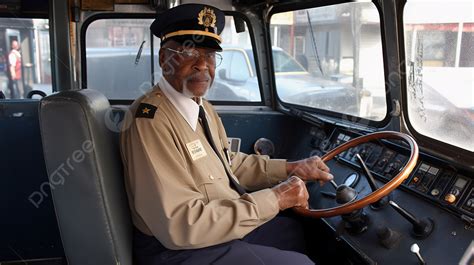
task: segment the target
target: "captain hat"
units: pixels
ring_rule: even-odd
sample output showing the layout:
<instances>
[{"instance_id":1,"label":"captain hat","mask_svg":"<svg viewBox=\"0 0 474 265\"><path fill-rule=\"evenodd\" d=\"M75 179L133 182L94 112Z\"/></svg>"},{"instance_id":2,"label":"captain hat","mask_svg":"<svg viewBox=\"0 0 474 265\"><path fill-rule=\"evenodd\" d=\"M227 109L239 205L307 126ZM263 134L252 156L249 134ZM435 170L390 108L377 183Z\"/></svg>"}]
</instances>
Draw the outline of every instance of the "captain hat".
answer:
<instances>
[{"instance_id":1,"label":"captain hat","mask_svg":"<svg viewBox=\"0 0 474 265\"><path fill-rule=\"evenodd\" d=\"M182 44L189 42L199 47L205 47L217 50L222 51L221 45L222 40L220 36L225 24L225 14L219 9L212 6L201 4L183 4L159 14L149 28L153 34L161 39L161 45L171 39Z\"/></svg>"}]
</instances>

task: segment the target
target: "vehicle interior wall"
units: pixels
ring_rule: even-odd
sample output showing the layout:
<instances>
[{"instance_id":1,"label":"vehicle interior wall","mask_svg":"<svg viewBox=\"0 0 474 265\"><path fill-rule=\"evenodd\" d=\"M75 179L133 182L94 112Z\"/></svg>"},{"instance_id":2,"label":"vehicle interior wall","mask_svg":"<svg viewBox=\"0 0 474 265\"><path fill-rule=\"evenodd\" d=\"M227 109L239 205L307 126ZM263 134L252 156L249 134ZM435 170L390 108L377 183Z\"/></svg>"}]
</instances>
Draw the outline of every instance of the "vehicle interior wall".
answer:
<instances>
[{"instance_id":1,"label":"vehicle interior wall","mask_svg":"<svg viewBox=\"0 0 474 265\"><path fill-rule=\"evenodd\" d=\"M65 257L52 199L51 190L54 186L49 181L44 162L43 149L39 127L38 107L41 96L34 99L27 99L29 92L40 87L50 87L51 81L49 63L51 63L48 27L49 1L24 1L11 1L3 3L0 8L0 89L7 99L0 99L0 187L1 199L0 208L2 215L0 222L0 264L66 264ZM22 78L18 81L23 89L23 94L19 93L15 96L11 93L9 82L9 54L12 48L12 40L18 40L22 62L21 69ZM46 93L51 94L51 89L43 89ZM56 183L59 187L62 183Z\"/></svg>"},{"instance_id":2,"label":"vehicle interior wall","mask_svg":"<svg viewBox=\"0 0 474 265\"><path fill-rule=\"evenodd\" d=\"M41 137L39 129L38 108L38 100L26 100L4 101L0 100L0 162L0 210L2 214L0 221L0 262L10 261L41 260L49 260L50 264L61 264L64 255L51 195L50 185L45 167Z\"/></svg>"}]
</instances>

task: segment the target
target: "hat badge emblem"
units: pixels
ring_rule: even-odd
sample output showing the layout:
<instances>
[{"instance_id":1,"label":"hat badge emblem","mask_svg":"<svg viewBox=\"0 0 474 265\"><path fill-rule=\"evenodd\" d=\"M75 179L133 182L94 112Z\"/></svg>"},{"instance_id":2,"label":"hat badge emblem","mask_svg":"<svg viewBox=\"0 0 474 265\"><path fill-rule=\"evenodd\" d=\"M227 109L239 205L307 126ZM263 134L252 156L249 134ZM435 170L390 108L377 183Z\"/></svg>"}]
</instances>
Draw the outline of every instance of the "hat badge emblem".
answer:
<instances>
[{"instance_id":1,"label":"hat badge emblem","mask_svg":"<svg viewBox=\"0 0 474 265\"><path fill-rule=\"evenodd\" d=\"M204 7L204 9L199 12L198 17L198 23L199 25L203 25L206 29L205 29L207 32L209 27L215 28L216 19L216 15L214 14L214 10L210 8Z\"/></svg>"}]
</instances>

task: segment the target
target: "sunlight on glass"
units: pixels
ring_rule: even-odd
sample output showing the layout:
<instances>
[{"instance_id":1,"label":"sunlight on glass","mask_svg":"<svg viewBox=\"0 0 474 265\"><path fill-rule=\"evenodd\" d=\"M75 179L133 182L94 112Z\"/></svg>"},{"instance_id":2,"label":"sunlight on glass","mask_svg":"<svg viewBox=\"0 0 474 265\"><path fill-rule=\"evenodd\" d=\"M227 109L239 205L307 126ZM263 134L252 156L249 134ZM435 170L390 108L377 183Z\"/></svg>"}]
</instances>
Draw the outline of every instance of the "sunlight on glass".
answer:
<instances>
[{"instance_id":1,"label":"sunlight on glass","mask_svg":"<svg viewBox=\"0 0 474 265\"><path fill-rule=\"evenodd\" d=\"M415 129L422 134L474 152L474 16L473 12L474 4L471 0L457 1L426 0L422 1L410 0L406 4L404 12L405 40L409 116L410 122Z\"/></svg>"},{"instance_id":2,"label":"sunlight on glass","mask_svg":"<svg viewBox=\"0 0 474 265\"><path fill-rule=\"evenodd\" d=\"M357 2L308 9L276 14L272 16L270 28L272 45L273 62L278 96L285 102L330 111L340 113L345 117L352 120L352 116L378 121L383 120L387 112L383 60L379 14L374 4Z\"/></svg>"}]
</instances>

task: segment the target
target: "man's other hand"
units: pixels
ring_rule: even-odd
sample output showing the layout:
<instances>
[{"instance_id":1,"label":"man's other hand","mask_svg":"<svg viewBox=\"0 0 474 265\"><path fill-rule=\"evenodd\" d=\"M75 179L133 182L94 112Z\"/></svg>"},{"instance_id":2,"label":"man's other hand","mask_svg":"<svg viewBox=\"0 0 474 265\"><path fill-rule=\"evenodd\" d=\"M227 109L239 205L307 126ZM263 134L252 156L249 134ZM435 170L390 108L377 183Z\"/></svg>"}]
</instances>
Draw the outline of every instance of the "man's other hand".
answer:
<instances>
[{"instance_id":1,"label":"man's other hand","mask_svg":"<svg viewBox=\"0 0 474 265\"><path fill-rule=\"evenodd\" d=\"M333 179L333 175L330 174L330 170L328 166L323 162L321 158L317 156L314 156L309 158L293 162L287 162L287 173L292 176L295 175L305 181L319 181L321 185Z\"/></svg>"},{"instance_id":2,"label":"man's other hand","mask_svg":"<svg viewBox=\"0 0 474 265\"><path fill-rule=\"evenodd\" d=\"M295 176L292 176L285 181L272 188L276 195L277 196L280 210L285 210L285 209L297 206L301 207L308 208L308 201L309 195L304 182L299 178Z\"/></svg>"}]
</instances>

